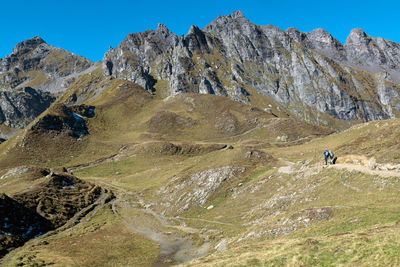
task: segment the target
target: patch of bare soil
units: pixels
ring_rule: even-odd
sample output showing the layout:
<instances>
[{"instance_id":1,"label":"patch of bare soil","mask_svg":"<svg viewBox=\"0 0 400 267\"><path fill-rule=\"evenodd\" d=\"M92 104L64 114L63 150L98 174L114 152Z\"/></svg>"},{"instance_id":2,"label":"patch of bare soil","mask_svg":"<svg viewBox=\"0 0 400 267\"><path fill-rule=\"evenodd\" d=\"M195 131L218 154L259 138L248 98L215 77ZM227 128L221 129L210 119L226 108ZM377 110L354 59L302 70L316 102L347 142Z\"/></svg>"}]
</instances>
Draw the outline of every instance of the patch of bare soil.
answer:
<instances>
[{"instance_id":1,"label":"patch of bare soil","mask_svg":"<svg viewBox=\"0 0 400 267\"><path fill-rule=\"evenodd\" d=\"M359 155L346 155L338 158L336 164L333 165L329 165L329 167L342 169L346 169L350 171L356 171L368 174L381 176L382 177L400 177L400 164L384 163L377 163L374 157L369 158L365 156Z\"/></svg>"}]
</instances>

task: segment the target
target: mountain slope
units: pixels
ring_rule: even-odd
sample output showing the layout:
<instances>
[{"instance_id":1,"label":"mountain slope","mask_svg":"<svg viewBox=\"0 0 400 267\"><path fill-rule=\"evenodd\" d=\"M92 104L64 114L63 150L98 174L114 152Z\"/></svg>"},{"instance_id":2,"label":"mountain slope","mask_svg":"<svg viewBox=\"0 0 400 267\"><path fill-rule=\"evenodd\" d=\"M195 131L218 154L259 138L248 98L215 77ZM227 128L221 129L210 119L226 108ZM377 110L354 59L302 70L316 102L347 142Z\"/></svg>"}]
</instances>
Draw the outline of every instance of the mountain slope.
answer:
<instances>
[{"instance_id":1,"label":"mountain slope","mask_svg":"<svg viewBox=\"0 0 400 267\"><path fill-rule=\"evenodd\" d=\"M10 138L19 129L23 128L36 117L48 108L59 93L65 91L68 86L75 80L77 76L90 69L94 65L91 61L64 50L47 44L44 40L39 37L35 37L17 44L14 48L11 54L0 60L0 123L3 127L0 131L0 137L6 139Z\"/></svg>"},{"instance_id":2,"label":"mountain slope","mask_svg":"<svg viewBox=\"0 0 400 267\"><path fill-rule=\"evenodd\" d=\"M208 256L186 264L190 265L268 265L285 258L284 265L339 263L347 264L373 262L394 263L396 250L398 211L398 169L391 169L391 177L374 174L339 168L322 166L322 151L327 147L333 150L338 157L338 167L351 158L356 165L357 156L374 157L378 167L399 164L394 144L398 137L399 119L361 124L339 133L331 134L329 130L289 118L279 118L243 103L212 95L180 94L165 100L151 94L133 83L118 79L104 80L107 86L101 94L68 108L80 113L78 105L94 106L94 116L84 118L89 133L78 137L69 135L71 128L56 129L44 128L41 119L49 115L65 117L56 105L33 122L23 136L18 135L0 146L9 151L1 161L2 169L22 162L55 168L63 166L77 176L114 191L117 198L108 205L104 205L73 228L64 228L53 235L36 238L26 245L8 254L4 262L5 266L21 263L59 264L76 261L79 265L110 264L121 266L134 261L146 266L157 264L183 263L197 257ZM0 180L0 190L18 191L19 183L30 184L20 174L10 178L5 172ZM361 258L362 253L376 248L375 258ZM100 256L90 260L81 256L83 250ZM79 92L80 88L67 93L65 99ZM363 249L350 249L354 242ZM222 123L215 118L223 114L223 118ZM90 84L88 77L80 77ZM393 238L384 238L390 232ZM127 252L123 246L132 248ZM121 233L130 239L122 238Z\"/></svg>"},{"instance_id":3,"label":"mountain slope","mask_svg":"<svg viewBox=\"0 0 400 267\"><path fill-rule=\"evenodd\" d=\"M19 88L29 86L39 90L55 93L62 91L66 88L73 78L71 74L82 72L90 67L94 64L89 60L64 50L47 44L44 40L39 37L34 37L16 45L11 54L0 60L0 88L10 90L8 89Z\"/></svg>"},{"instance_id":4,"label":"mountain slope","mask_svg":"<svg viewBox=\"0 0 400 267\"><path fill-rule=\"evenodd\" d=\"M9 207L0 213L1 249L17 247L0 259L0 264L7 266L77 265L82 266L168 266L176 264L197 265L293 266L334 265L398 265L400 165L398 147L400 119L394 119L349 125L359 122L396 116L398 86L393 76L396 72L396 56L379 53L378 39L361 34L342 45L321 28L306 34L291 28L284 32L272 25L260 26L252 24L239 11L227 16L221 16L201 30L193 25L187 35L178 37L161 24L156 30L128 35L118 47L107 52L101 65L82 67L79 63L69 71L60 73L51 83L31 89L22 84L4 91L3 98L13 99L9 92L15 92L45 107L47 97L55 97L40 90L53 82L66 81L67 88L60 89L57 99L48 100L50 107L31 121L9 116L9 121L28 125L0 146L0 204ZM45 63L34 58L37 51L54 51L39 39L35 38L16 49L23 59L18 66L31 66L40 73L48 71ZM333 150L338 158L335 166L322 166L324 148ZM25 214L29 221L13 220L19 231L7 232L13 208L18 209L18 217ZM42 222L24 237L31 220ZM384 41L395 51L397 45ZM62 69L63 60L54 63Z\"/></svg>"},{"instance_id":5,"label":"mountain slope","mask_svg":"<svg viewBox=\"0 0 400 267\"><path fill-rule=\"evenodd\" d=\"M360 120L367 121L392 117L399 111L398 95L399 91L398 81L379 71L370 72L369 64L380 66L381 70L397 71L392 62L396 62L397 44L381 39L362 46L371 37L354 35L358 30L352 31L345 46L342 45L329 34L321 29L308 33L301 33L292 28L285 32L271 25L259 26L250 22L239 11L227 16L221 16L201 30L193 25L186 35L179 37L160 24L156 30L128 35L119 46L106 52L103 61L103 73L136 82L150 91L157 91L167 96L182 92L195 92L228 96L236 100L247 102L252 100L252 95L270 99L290 110L297 117L314 123L327 124L327 120L322 114L348 121ZM384 45L391 48L380 62L379 57ZM374 48L373 42L381 44L381 48Z\"/></svg>"}]
</instances>

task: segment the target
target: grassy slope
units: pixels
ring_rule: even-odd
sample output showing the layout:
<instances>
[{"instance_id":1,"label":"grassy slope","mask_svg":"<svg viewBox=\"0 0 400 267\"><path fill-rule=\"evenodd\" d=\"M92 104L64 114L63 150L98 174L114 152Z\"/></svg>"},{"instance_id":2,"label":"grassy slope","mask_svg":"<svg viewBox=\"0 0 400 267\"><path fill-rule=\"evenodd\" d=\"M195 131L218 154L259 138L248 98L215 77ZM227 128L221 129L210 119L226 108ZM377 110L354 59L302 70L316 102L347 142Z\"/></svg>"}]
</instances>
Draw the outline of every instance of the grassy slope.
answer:
<instances>
[{"instance_id":1,"label":"grassy slope","mask_svg":"<svg viewBox=\"0 0 400 267\"><path fill-rule=\"evenodd\" d=\"M157 260L158 248L156 244L140 235L128 231L119 217L114 215L109 207L105 207L88 222L84 222L74 227L62 232L35 239L29 242L21 249L17 249L10 253L2 264L2 266L15 266L19 264L25 266L44 266L48 265L57 266L138 266L149 265Z\"/></svg>"},{"instance_id":2,"label":"grassy slope","mask_svg":"<svg viewBox=\"0 0 400 267\"><path fill-rule=\"evenodd\" d=\"M195 229L198 233L189 235L195 244L210 243L213 247L226 238L228 250L193 262L193 264L228 265L331 265L360 263L395 264L399 235L396 222L399 221L398 192L400 184L397 178L384 178L341 170L326 169L313 165L321 161L321 151L326 148L333 149L338 155L359 154L376 157L377 161L398 163L397 144L400 122L396 119L359 125L340 133L324 137L330 130L309 125L290 119L277 119L265 112L217 96L184 94L165 100L149 94L134 84L116 79L100 81L105 88L101 95L93 94L85 103L96 106L94 118L88 121L89 135L78 140L64 135L38 135L28 130L0 146L2 175L9 167L30 164L53 168L88 163L119 153L117 157L73 171L78 177L106 183L133 193L152 205L153 210L175 217L173 222ZM17 262L66 264L86 266L100 265L104 266L149 265L155 262L158 256L158 245L143 236L128 231L120 217L112 213L109 207L105 207L89 221L77 225L74 231L66 231L42 240L38 239L10 254L6 262L11 266ZM180 211L173 207L166 210L158 204L164 196L159 189L167 185L175 186L190 179L193 174L224 166L244 167L245 171L222 183L203 205L193 204L186 210ZM0 191L12 193L32 184L30 179L22 177L18 179L0 179ZM332 213L328 219L307 218L307 209L332 208ZM100 78L94 75L76 82L69 93L82 93L82 88ZM235 149L207 151L207 144L231 144ZM286 164L284 160L297 162L290 173L280 173L277 168ZM169 146L169 142L186 149L177 151ZM288 142L277 141L277 136L288 136ZM290 231L282 233L290 225L297 225ZM381 230L370 230L382 226L390 226ZM309 219L310 223L296 223L305 219ZM142 212L135 209L135 217ZM189 187L182 193L191 193ZM214 209L204 209L212 204ZM95 258L86 255L101 255ZM171 231L180 232L172 227ZM20 147L22 139L25 145Z\"/></svg>"},{"instance_id":3,"label":"grassy slope","mask_svg":"<svg viewBox=\"0 0 400 267\"><path fill-rule=\"evenodd\" d=\"M264 176L271 177L270 173L258 175L258 181L267 180L270 190L266 187L259 192L267 199L282 196L289 196L296 192L298 196L306 188L317 187L308 191L306 197L292 198L287 201L277 201L278 205L265 207L257 212L268 215L279 210L281 214L261 221L245 231L240 237L245 237L249 234L263 232L296 224L296 213L302 210L329 207L333 209L333 216L327 220L322 220L283 235L271 235L265 234L242 242L232 242L231 249L193 262L187 265L222 266L228 265L241 266L335 266L339 265L386 266L394 266L399 264L398 260L400 231L398 224L400 220L398 204L399 198L400 181L398 177L386 178L346 170L322 169L316 173L307 173L307 169L288 175L280 175L265 180ZM380 162L399 163L396 146L399 133L397 130L400 122L397 118L385 121L373 122L353 127L341 133L319 138L305 144L288 148L273 148L271 151L274 156L280 156L295 161L308 159L312 162L322 161L321 152L324 148L332 149L340 156L351 154L373 156ZM260 196L257 203L249 206L262 205L264 199ZM295 167L301 169L304 165L304 161ZM232 209L236 203L227 206ZM284 224L285 220L289 220L289 224Z\"/></svg>"}]
</instances>

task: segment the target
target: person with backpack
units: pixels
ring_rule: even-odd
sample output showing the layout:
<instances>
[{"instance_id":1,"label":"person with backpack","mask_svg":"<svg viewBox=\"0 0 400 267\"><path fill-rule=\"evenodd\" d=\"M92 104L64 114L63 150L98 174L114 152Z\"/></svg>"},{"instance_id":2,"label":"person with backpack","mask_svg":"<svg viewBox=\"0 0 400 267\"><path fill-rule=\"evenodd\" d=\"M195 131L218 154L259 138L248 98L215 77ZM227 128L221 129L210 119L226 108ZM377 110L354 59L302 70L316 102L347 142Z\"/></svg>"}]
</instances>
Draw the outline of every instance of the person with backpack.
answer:
<instances>
[{"instance_id":1,"label":"person with backpack","mask_svg":"<svg viewBox=\"0 0 400 267\"><path fill-rule=\"evenodd\" d=\"M323 153L325 162L325 165L327 165L327 162L330 155L330 151L326 149L325 149Z\"/></svg>"},{"instance_id":2,"label":"person with backpack","mask_svg":"<svg viewBox=\"0 0 400 267\"><path fill-rule=\"evenodd\" d=\"M331 165L335 163L333 161L334 159L334 153L331 151L329 151L330 163Z\"/></svg>"},{"instance_id":3,"label":"person with backpack","mask_svg":"<svg viewBox=\"0 0 400 267\"><path fill-rule=\"evenodd\" d=\"M325 162L325 166L326 164L327 166L328 158L330 159L330 164L332 165L336 163L337 157L334 157L334 153L331 151L327 149L325 149L323 153Z\"/></svg>"}]
</instances>

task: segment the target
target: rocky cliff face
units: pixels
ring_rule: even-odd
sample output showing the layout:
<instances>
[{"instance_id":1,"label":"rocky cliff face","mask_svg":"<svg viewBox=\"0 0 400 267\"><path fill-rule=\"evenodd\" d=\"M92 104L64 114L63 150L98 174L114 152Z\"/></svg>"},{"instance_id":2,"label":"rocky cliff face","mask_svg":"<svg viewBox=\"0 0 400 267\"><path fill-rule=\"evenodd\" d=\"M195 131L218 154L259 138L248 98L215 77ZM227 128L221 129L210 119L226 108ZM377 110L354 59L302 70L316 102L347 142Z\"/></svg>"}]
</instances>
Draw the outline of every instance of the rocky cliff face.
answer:
<instances>
[{"instance_id":1,"label":"rocky cliff face","mask_svg":"<svg viewBox=\"0 0 400 267\"><path fill-rule=\"evenodd\" d=\"M159 90L165 92L166 96L182 92L194 92L227 96L235 100L246 102L251 101L251 94L259 93L285 107L294 115L307 121L322 124L327 124L326 116L348 121L357 120L367 121L392 117L400 114L399 85L396 79L399 67L400 53L400 45L383 39L370 37L357 28L351 32L344 46L324 30L318 29L306 34L293 28L283 31L271 25L262 26L256 25L247 20L239 10L227 16L221 16L202 29L192 26L187 34L179 37L160 24L156 30L130 34L115 48L108 51L103 58L103 73L136 82L149 91Z\"/></svg>"},{"instance_id":2,"label":"rocky cliff face","mask_svg":"<svg viewBox=\"0 0 400 267\"><path fill-rule=\"evenodd\" d=\"M9 127L14 128L22 128L26 126L31 121L50 106L50 104L56 99L50 93L46 92L42 92L29 87L24 87L26 88L11 90L13 91L0 91L0 124L4 124Z\"/></svg>"},{"instance_id":3,"label":"rocky cliff face","mask_svg":"<svg viewBox=\"0 0 400 267\"><path fill-rule=\"evenodd\" d=\"M344 46L324 29L317 29L310 32L301 32L293 27L284 31L271 25L259 26L249 21L238 11L226 16L220 16L202 29L192 25L186 35L178 36L161 24L154 30L130 34L115 48L111 48L105 53L102 64L103 74L135 82L150 92L156 92L164 97L183 92L193 92L226 96L238 101L249 102L261 97L272 101L292 114L308 122L328 125L332 118L349 121L366 121L389 118L400 115L399 91L400 87L400 44L379 38L370 37L360 29L351 30ZM11 128L22 128L45 109L55 100L54 96L63 91L81 74L90 72L94 64L88 60L47 44L38 36L16 45L11 54L0 60L0 122Z\"/></svg>"},{"instance_id":4,"label":"rocky cliff face","mask_svg":"<svg viewBox=\"0 0 400 267\"><path fill-rule=\"evenodd\" d=\"M353 29L349 35L344 46L348 61L353 63L361 67L367 67L374 72L385 71L393 74L393 76L398 76L400 73L400 44L378 37L376 38L369 36L361 29ZM399 77L391 77L398 81Z\"/></svg>"},{"instance_id":5,"label":"rocky cliff face","mask_svg":"<svg viewBox=\"0 0 400 267\"><path fill-rule=\"evenodd\" d=\"M44 40L39 37L35 37L20 43L15 46L11 54L0 60L0 125L3 124L9 128L19 129L24 127L42 112L47 109L56 98L57 94L65 90L75 79L78 75L90 70L93 65L91 61L61 49L48 45ZM13 135L15 130L0 130L0 137L6 139Z\"/></svg>"},{"instance_id":6,"label":"rocky cliff face","mask_svg":"<svg viewBox=\"0 0 400 267\"><path fill-rule=\"evenodd\" d=\"M29 86L33 88L48 92L55 93L65 90L66 88L76 75L75 74L83 72L93 65L91 61L64 50L47 44L44 40L39 37L35 37L17 44L14 48L11 54L0 60L0 88L7 90Z\"/></svg>"}]
</instances>

